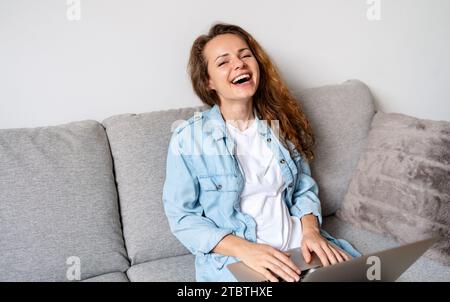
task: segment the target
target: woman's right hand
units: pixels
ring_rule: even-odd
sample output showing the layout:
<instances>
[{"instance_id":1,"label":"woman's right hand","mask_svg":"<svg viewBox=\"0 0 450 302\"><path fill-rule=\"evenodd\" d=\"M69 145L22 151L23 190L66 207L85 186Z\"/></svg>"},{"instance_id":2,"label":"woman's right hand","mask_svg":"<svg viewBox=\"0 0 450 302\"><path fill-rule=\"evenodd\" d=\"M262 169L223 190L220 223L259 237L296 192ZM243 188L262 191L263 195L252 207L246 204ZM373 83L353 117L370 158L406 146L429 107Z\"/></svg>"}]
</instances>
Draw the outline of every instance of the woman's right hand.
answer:
<instances>
[{"instance_id":1,"label":"woman's right hand","mask_svg":"<svg viewBox=\"0 0 450 302\"><path fill-rule=\"evenodd\" d=\"M241 251L239 257L241 261L242 261L248 266L261 274L271 282L277 282L279 281L273 273L274 273L286 281L289 282L299 281L299 275L301 272L290 258L288 253L282 252L269 245L249 242Z\"/></svg>"}]
</instances>

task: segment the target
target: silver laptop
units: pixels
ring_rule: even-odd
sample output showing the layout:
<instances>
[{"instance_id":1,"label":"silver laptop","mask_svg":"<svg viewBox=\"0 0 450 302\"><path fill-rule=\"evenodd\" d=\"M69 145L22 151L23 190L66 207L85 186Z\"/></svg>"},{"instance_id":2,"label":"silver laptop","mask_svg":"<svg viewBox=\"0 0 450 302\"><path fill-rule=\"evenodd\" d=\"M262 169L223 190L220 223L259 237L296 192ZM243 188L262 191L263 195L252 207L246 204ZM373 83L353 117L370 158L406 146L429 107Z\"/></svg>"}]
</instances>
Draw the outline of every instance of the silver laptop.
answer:
<instances>
[{"instance_id":1,"label":"silver laptop","mask_svg":"<svg viewBox=\"0 0 450 302\"><path fill-rule=\"evenodd\" d=\"M344 262L328 266L323 268L320 260L314 252L312 262L308 264L304 261L300 248L296 249L290 250L292 260L302 272L300 276L300 282L363 282L374 281L393 282L437 241L439 237L434 237L429 239L423 240L393 248L379 252L354 258ZM226 266L239 282L268 282L266 278L240 261ZM281 278L277 278L282 282Z\"/></svg>"}]
</instances>

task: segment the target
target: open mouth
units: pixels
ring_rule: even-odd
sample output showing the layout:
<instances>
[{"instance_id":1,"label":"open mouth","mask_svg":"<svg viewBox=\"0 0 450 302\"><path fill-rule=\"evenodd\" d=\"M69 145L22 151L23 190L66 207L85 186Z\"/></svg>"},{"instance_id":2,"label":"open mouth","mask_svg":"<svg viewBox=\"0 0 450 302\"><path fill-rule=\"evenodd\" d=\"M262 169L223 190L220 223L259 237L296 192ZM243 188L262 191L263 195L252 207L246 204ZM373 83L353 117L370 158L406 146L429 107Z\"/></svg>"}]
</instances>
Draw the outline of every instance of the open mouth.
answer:
<instances>
[{"instance_id":1,"label":"open mouth","mask_svg":"<svg viewBox=\"0 0 450 302\"><path fill-rule=\"evenodd\" d=\"M237 85L242 85L249 82L251 78L251 75L249 74L243 74L239 76L238 76L232 80L232 84Z\"/></svg>"}]
</instances>

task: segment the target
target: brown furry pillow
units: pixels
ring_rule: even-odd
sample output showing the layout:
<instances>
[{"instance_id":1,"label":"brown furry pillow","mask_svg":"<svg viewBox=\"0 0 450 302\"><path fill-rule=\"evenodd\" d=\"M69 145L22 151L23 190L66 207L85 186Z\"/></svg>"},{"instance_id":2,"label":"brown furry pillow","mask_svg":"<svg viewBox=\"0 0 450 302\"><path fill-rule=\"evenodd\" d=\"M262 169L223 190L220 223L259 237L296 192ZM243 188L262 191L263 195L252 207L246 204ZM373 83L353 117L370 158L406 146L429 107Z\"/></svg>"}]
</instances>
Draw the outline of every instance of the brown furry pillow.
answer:
<instances>
[{"instance_id":1,"label":"brown furry pillow","mask_svg":"<svg viewBox=\"0 0 450 302\"><path fill-rule=\"evenodd\" d=\"M374 117L364 151L363 151L351 181L341 209L337 211L337 216L343 220L372 231L389 235L403 243L410 242L439 234L442 238L426 255L446 265L450 265L450 122L425 120L395 113L386 113L378 112Z\"/></svg>"}]
</instances>

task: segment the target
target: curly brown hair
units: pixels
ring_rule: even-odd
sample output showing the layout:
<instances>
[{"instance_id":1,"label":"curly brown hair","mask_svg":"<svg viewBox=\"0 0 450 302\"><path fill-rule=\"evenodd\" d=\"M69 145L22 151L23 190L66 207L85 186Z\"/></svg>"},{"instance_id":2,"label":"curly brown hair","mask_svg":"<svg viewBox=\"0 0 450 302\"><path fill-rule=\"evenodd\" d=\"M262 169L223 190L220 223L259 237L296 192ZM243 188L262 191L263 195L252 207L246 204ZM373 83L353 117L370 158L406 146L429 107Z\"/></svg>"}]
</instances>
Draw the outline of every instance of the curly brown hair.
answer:
<instances>
[{"instance_id":1,"label":"curly brown hair","mask_svg":"<svg viewBox=\"0 0 450 302\"><path fill-rule=\"evenodd\" d=\"M201 35L194 41L191 50L188 65L188 72L191 78L193 89L203 103L212 106L216 104L220 104L220 100L216 92L208 87L209 76L207 66L207 62L204 56L204 49L206 44L216 36L224 34L234 34L239 36L246 42L256 59L258 63L260 71L260 82L257 90L253 98L253 103L262 120L269 121L279 121L279 132L282 142L287 145L284 140L289 140L295 147L308 161L312 161L314 158L313 148L315 143L315 138L310 124L300 105L297 101L281 78L280 74L268 55L253 37L247 32L239 26L229 24L219 23L212 26L207 35ZM293 150L287 148L291 154Z\"/></svg>"}]
</instances>

